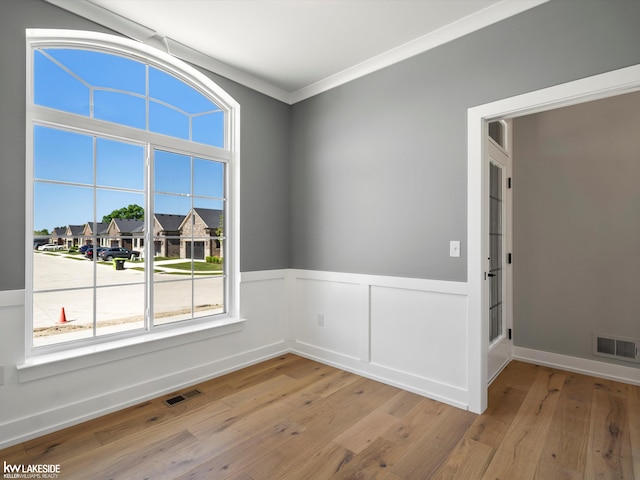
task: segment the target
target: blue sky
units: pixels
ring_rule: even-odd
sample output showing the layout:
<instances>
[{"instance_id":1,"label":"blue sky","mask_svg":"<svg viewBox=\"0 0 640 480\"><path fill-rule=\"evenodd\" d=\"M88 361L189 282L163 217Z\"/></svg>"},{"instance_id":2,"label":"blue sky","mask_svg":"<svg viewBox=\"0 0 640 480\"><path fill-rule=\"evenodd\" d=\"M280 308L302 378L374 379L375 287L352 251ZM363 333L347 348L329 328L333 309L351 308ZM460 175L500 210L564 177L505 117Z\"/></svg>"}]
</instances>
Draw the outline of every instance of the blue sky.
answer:
<instances>
[{"instance_id":1,"label":"blue sky","mask_svg":"<svg viewBox=\"0 0 640 480\"><path fill-rule=\"evenodd\" d=\"M198 91L167 73L134 60L98 52L64 49L50 49L34 53L34 100L36 104L76 114L219 147L224 147L224 115L217 105ZM34 126L34 230L46 229L50 231L56 226L81 225L89 221L100 221L104 215L131 204L144 205L145 171L145 151L141 145L43 126ZM191 206L222 209L224 177L224 165L220 163L162 151L154 151L155 213L187 214Z\"/></svg>"}]
</instances>

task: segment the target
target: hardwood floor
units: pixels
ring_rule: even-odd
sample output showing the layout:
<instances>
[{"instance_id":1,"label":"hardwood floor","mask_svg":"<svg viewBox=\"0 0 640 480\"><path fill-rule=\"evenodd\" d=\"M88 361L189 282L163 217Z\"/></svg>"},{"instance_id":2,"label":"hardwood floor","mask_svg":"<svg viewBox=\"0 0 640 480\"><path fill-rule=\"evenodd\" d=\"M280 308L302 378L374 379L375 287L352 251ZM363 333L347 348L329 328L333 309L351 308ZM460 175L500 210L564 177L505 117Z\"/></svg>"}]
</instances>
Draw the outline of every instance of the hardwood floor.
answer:
<instances>
[{"instance_id":1,"label":"hardwood floor","mask_svg":"<svg viewBox=\"0 0 640 480\"><path fill-rule=\"evenodd\" d=\"M513 361L490 386L488 410L480 416L290 354L196 385L201 394L169 408L163 403L170 395L0 451L0 462L25 465L60 464L60 479L231 479L235 480L354 479L465 479L505 480L520 479L640 479L640 387L624 384Z\"/></svg>"}]
</instances>

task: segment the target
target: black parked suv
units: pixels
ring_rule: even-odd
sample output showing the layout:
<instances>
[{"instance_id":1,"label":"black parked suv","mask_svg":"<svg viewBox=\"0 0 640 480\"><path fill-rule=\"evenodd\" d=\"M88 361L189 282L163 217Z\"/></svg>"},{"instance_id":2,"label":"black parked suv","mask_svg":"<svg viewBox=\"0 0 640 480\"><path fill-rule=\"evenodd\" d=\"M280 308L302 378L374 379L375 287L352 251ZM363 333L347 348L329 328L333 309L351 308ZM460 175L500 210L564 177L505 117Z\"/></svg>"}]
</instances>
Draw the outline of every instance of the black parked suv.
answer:
<instances>
[{"instance_id":1,"label":"black parked suv","mask_svg":"<svg viewBox=\"0 0 640 480\"><path fill-rule=\"evenodd\" d=\"M102 260L109 261L113 260L115 258L124 258L129 259L136 258L140 256L140 252L136 251L132 251L125 248L119 247L110 247L98 252L98 255Z\"/></svg>"}]
</instances>

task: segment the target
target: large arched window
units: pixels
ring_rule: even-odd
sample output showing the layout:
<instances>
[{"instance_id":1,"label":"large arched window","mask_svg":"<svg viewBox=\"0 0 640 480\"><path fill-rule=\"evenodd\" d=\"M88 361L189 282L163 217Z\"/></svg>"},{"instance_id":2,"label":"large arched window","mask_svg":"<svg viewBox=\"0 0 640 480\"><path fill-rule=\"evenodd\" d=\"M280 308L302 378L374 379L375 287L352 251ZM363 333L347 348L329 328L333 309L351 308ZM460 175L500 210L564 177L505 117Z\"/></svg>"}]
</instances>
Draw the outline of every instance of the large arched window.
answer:
<instances>
[{"instance_id":1,"label":"large arched window","mask_svg":"<svg viewBox=\"0 0 640 480\"><path fill-rule=\"evenodd\" d=\"M237 236L238 104L202 73L165 53L127 39L88 32L29 30L26 34L30 53L27 102L27 238L34 241L32 253L27 256L28 301L26 309L32 348L47 350L134 336L185 325L215 325L237 315L238 240Z\"/></svg>"}]
</instances>

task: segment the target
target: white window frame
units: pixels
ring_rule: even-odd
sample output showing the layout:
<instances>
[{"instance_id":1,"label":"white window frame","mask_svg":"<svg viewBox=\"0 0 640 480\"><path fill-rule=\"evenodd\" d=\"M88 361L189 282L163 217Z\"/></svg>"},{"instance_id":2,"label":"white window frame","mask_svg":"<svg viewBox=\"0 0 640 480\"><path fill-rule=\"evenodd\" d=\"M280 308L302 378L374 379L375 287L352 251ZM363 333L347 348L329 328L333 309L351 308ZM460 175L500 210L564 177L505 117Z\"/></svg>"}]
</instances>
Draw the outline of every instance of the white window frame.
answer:
<instances>
[{"instance_id":1,"label":"white window frame","mask_svg":"<svg viewBox=\"0 0 640 480\"><path fill-rule=\"evenodd\" d=\"M239 263L240 241L239 235L240 107L236 101L204 74L175 57L147 45L121 37L96 32L50 29L27 29L26 168L26 196L25 251L29 252L25 257L26 283L25 322L26 334L25 363L18 368L25 371L35 366L122 349L124 357L151 350L227 333L238 330L243 321L240 317L240 274ZM37 124L83 132L144 144L149 152L153 148L188 151L190 155L223 159L226 163L225 193L226 199L225 224L225 272L227 276L225 292L225 314L206 319L196 319L174 323L132 332L124 332L116 337L94 337L84 340L47 346L33 347L33 256L29 254L32 250L34 205L33 200L34 167L33 128ZM206 94L225 111L226 122L224 148L216 148L104 121L91 119L91 131L86 130L87 118L33 104L33 61L35 49L51 47L83 48L120 55L159 67ZM147 228L145 234L145 250L154 243L148 238L153 236L153 229ZM147 275L146 289L153 288L152 275ZM102 355L106 363L112 357ZM145 196L151 195L146 185ZM92 363L103 363L98 358ZM172 341L171 337L181 337ZM32 372L26 377L34 377Z\"/></svg>"}]
</instances>

